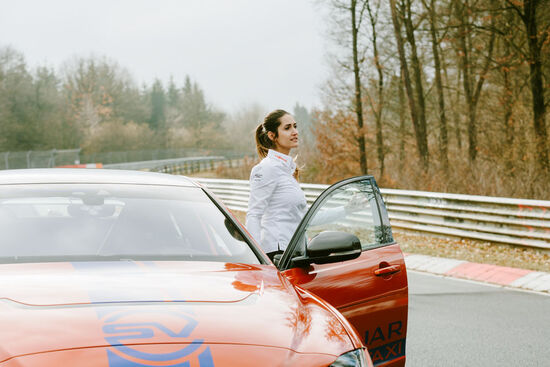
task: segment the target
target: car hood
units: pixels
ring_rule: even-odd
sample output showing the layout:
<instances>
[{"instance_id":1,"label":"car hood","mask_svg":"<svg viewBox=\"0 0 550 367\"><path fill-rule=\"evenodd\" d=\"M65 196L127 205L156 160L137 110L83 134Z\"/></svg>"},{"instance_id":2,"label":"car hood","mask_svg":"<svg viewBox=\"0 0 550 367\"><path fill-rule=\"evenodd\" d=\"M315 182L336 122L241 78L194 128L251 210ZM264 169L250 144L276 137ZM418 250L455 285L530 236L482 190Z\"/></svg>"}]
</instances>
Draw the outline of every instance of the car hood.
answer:
<instances>
[{"instance_id":1,"label":"car hood","mask_svg":"<svg viewBox=\"0 0 550 367\"><path fill-rule=\"evenodd\" d=\"M0 363L18 356L88 348L102 348L122 356L139 355L144 347L167 345L159 355L174 356L177 350L191 350L198 345L223 345L268 347L292 352L336 356L354 348L347 331L338 317L314 297L292 286L273 266L207 262L89 262L67 263L13 264L0 265L0 324ZM217 352L212 348L213 358Z\"/></svg>"}]
</instances>

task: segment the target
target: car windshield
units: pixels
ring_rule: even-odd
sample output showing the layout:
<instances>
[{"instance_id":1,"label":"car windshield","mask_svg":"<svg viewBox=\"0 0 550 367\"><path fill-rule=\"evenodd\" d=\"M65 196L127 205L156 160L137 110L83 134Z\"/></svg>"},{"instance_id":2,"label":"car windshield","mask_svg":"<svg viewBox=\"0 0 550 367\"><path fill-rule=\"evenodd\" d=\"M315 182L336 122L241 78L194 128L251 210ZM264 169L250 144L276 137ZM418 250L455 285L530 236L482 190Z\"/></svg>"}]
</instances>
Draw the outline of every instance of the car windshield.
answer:
<instances>
[{"instance_id":1,"label":"car windshield","mask_svg":"<svg viewBox=\"0 0 550 367\"><path fill-rule=\"evenodd\" d=\"M0 185L0 263L70 261L125 260L177 260L234 262L257 264L259 259L232 222L220 210L200 188L151 185L101 184L30 184L26 185Z\"/></svg>"}]
</instances>

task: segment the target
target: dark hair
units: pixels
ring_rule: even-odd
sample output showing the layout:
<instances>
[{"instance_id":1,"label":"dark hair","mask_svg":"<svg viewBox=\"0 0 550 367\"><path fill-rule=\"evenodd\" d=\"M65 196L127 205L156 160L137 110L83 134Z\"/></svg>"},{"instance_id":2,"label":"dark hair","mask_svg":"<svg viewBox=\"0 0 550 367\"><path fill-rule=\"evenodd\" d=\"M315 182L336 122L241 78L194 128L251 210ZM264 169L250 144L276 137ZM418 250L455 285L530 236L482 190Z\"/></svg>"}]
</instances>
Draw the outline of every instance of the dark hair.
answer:
<instances>
[{"instance_id":1,"label":"dark hair","mask_svg":"<svg viewBox=\"0 0 550 367\"><path fill-rule=\"evenodd\" d=\"M259 124L256 130L255 139L258 156L262 159L266 157L269 149L275 148L275 142L268 137L268 132L274 133L274 138L278 138L278 129L281 124L280 118L286 115L291 115L286 111L281 109L277 109L269 113L264 119L263 123ZM298 180L299 173L299 169L297 167L293 175Z\"/></svg>"},{"instance_id":2,"label":"dark hair","mask_svg":"<svg viewBox=\"0 0 550 367\"><path fill-rule=\"evenodd\" d=\"M281 125L280 118L290 113L281 109L277 109L269 113L264 119L263 123L259 124L256 130L255 138L256 140L256 145L258 156L262 159L266 157L269 149L272 149L275 145L274 141L269 138L268 132L273 132L276 139L278 136L278 127Z\"/></svg>"}]
</instances>

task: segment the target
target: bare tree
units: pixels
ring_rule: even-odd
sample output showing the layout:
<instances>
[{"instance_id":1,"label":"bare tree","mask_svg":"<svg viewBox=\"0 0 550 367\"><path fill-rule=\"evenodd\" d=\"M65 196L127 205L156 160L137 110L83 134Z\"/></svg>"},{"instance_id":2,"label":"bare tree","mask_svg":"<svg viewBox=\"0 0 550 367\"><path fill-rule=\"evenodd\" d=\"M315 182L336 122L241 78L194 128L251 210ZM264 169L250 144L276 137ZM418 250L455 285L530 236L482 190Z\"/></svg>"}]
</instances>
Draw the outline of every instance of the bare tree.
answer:
<instances>
[{"instance_id":1,"label":"bare tree","mask_svg":"<svg viewBox=\"0 0 550 367\"><path fill-rule=\"evenodd\" d=\"M365 44L364 35L362 31L362 22L365 16L367 0L326 0L325 2L330 10L330 20L333 25L330 29L330 34L334 40L333 45L337 50L330 53L333 58L334 66L333 74L326 84L323 91L326 96L327 108L333 108L349 117L354 116L351 120L347 118L340 121L348 123L355 122L353 133L354 148L358 153L359 171L363 174L368 174L368 156L366 146L367 126L364 115L364 93L365 89L363 84ZM349 131L345 128L338 131Z\"/></svg>"},{"instance_id":2,"label":"bare tree","mask_svg":"<svg viewBox=\"0 0 550 367\"><path fill-rule=\"evenodd\" d=\"M461 1L455 0L455 5L456 17L458 21L458 29L457 36L459 47L458 53L461 60L460 66L462 70L462 79L466 103L468 110L468 156L470 163L474 163L476 159L478 148L476 115L479 98L491 64L491 60L494 47L495 33L492 29L494 28L494 16L490 16L489 39L485 55L480 56L480 58L485 58L480 68L479 75L476 82L474 74L476 70L473 52L475 48L472 38L473 32L473 22L471 18L473 11L468 0Z\"/></svg>"},{"instance_id":3,"label":"bare tree","mask_svg":"<svg viewBox=\"0 0 550 367\"><path fill-rule=\"evenodd\" d=\"M399 128L399 172L402 172L403 170L405 159L405 139L406 135L405 126L405 97L403 81L403 76L399 75L398 91L399 111L399 123L400 121Z\"/></svg>"},{"instance_id":4,"label":"bare tree","mask_svg":"<svg viewBox=\"0 0 550 367\"><path fill-rule=\"evenodd\" d=\"M410 1L408 0L406 6L402 3L400 4L401 12L397 10L396 0L390 0L390 7L393 26L397 44L401 68L401 73L407 96L411 117L414 129L419 157L424 170L427 171L429 166L429 154L427 140L426 124L424 110L423 93L421 84L420 65L417 57L413 57L413 67L415 74L416 100L413 92L412 85L405 49L403 37L401 31L401 20L406 17L401 16L408 6L408 13L410 17ZM408 23L405 27L407 30L408 39L414 49L413 53L416 54L416 46L414 40L414 32L410 18L404 22ZM417 111L417 104L416 99L420 96L422 96L420 106Z\"/></svg>"},{"instance_id":5,"label":"bare tree","mask_svg":"<svg viewBox=\"0 0 550 367\"><path fill-rule=\"evenodd\" d=\"M375 11L374 12L370 5L370 0L366 0L365 3L367 9L371 31L371 40L373 51L373 58L378 77L376 84L377 100L375 103L372 98L369 98L375 119L376 125L376 135L377 155L380 166L380 177L384 176L385 162L385 153L383 133L383 121L382 117L384 105L384 71L380 59L380 54L378 49L377 28L378 15L380 7L380 2L377 3Z\"/></svg>"},{"instance_id":6,"label":"bare tree","mask_svg":"<svg viewBox=\"0 0 550 367\"><path fill-rule=\"evenodd\" d=\"M528 43L528 57L530 76L530 86L532 97L533 124L536 137L536 158L539 168L547 173L549 169L546 121L546 107L544 93L543 82L542 61L543 55L542 50L545 42L549 42L550 34L549 26L539 31L539 19L537 11L549 6L548 2L543 0L523 0L522 2L507 0L507 2L518 15L524 24Z\"/></svg>"},{"instance_id":7,"label":"bare tree","mask_svg":"<svg viewBox=\"0 0 550 367\"><path fill-rule=\"evenodd\" d=\"M368 174L367 157L365 143L365 133L363 117L363 109L361 93L362 88L361 77L361 67L358 54L358 39L360 23L361 23L366 2L362 2L363 5L358 14L357 0L350 0L350 5L349 9L351 16L352 50L355 93L355 111L357 118L357 122L359 133L358 140L360 155L360 168L362 174Z\"/></svg>"},{"instance_id":8,"label":"bare tree","mask_svg":"<svg viewBox=\"0 0 550 367\"><path fill-rule=\"evenodd\" d=\"M441 166L446 173L448 170L448 148L447 125L447 121L445 111L445 104L444 93L441 75L441 65L439 51L439 41L436 18L435 0L430 0L430 4L428 5L427 0L421 0L428 13L430 26L430 31L435 72L435 79L438 97L439 113L439 124L440 128L439 141L439 155Z\"/></svg>"}]
</instances>

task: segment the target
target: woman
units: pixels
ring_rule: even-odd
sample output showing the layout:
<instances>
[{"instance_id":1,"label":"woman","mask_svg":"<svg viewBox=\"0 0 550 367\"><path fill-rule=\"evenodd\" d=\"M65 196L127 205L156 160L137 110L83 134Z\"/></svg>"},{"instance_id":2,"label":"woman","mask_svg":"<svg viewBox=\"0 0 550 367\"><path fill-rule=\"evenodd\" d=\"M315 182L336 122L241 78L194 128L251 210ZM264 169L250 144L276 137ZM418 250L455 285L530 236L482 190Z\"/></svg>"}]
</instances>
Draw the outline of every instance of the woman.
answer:
<instances>
[{"instance_id":1,"label":"woman","mask_svg":"<svg viewBox=\"0 0 550 367\"><path fill-rule=\"evenodd\" d=\"M298 134L297 125L292 115L283 110L275 110L266 116L263 123L256 128L256 145L258 154L262 161L252 168L250 178L250 196L246 220L246 226L249 232L260 245L272 261L276 254L281 253L285 250L293 234L306 211L307 205L306 198L297 181L298 170L294 161L290 155L290 150L298 147Z\"/></svg>"}]
</instances>

